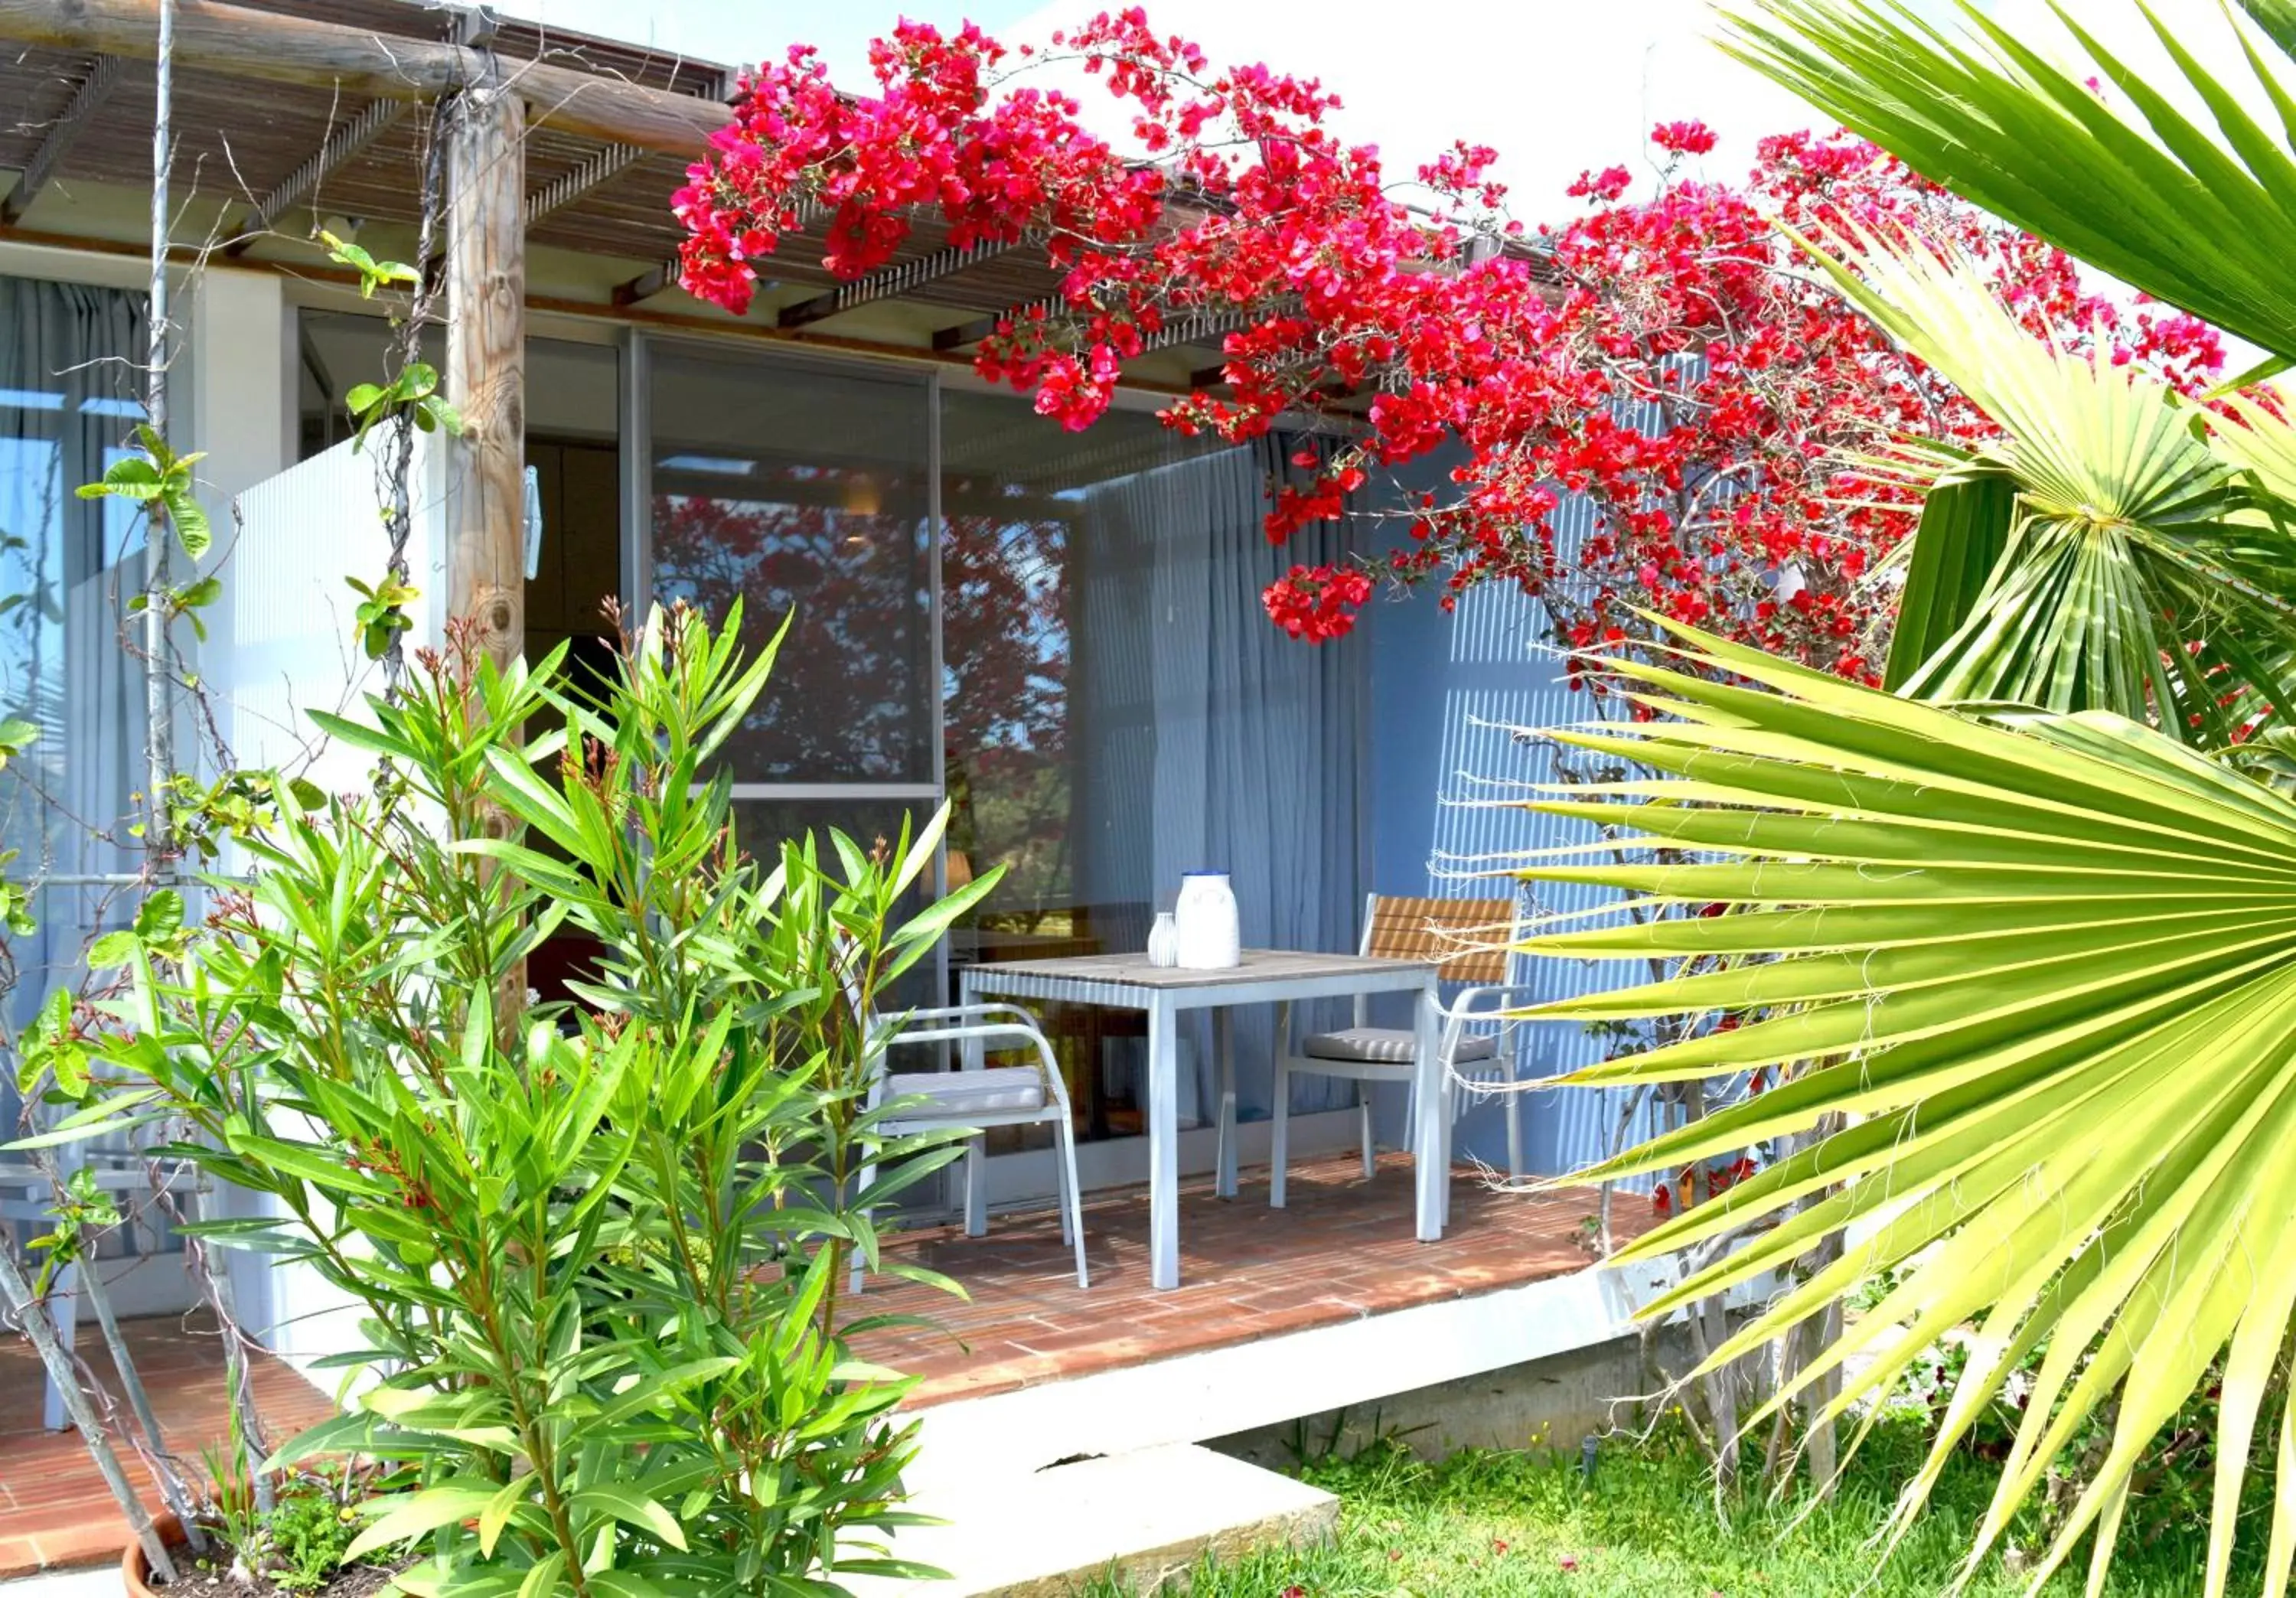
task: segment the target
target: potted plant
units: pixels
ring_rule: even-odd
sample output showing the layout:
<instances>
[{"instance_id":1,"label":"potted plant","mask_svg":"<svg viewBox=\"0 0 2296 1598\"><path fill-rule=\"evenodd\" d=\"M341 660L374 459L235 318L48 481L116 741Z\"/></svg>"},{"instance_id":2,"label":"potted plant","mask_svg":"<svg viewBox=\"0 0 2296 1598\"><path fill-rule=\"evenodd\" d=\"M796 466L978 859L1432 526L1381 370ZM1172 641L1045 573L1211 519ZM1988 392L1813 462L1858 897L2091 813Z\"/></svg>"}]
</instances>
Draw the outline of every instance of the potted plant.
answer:
<instances>
[{"instance_id":1,"label":"potted plant","mask_svg":"<svg viewBox=\"0 0 2296 1598\"><path fill-rule=\"evenodd\" d=\"M176 1515L162 1516L154 1528L170 1546L179 1576L174 1585L155 1578L141 1544L131 1541L122 1556L123 1584L130 1598L153 1598L187 1586L218 1586L252 1598L363 1598L386 1591L393 1578L393 1567L346 1557L365 1522L357 1508L372 1485L357 1471L336 1464L299 1472L272 1483L268 1507L258 1507L253 1478L243 1459L229 1464L210 1455L208 1463L215 1479L195 1520L205 1538L195 1551Z\"/></svg>"}]
</instances>

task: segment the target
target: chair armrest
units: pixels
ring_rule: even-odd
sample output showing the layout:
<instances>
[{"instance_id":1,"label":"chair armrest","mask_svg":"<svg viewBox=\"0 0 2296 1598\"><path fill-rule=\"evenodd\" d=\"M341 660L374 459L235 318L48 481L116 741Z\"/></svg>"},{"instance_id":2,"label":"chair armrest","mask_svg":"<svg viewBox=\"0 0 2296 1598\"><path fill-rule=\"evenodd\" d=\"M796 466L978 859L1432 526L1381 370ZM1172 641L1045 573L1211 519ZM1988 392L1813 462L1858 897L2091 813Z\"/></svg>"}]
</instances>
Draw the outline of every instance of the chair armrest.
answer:
<instances>
[{"instance_id":1,"label":"chair armrest","mask_svg":"<svg viewBox=\"0 0 2296 1598\"><path fill-rule=\"evenodd\" d=\"M1536 997L1536 987L1531 984L1477 985L1463 989L1448 1005L1439 1004L1438 1008L1447 1016L1464 1020L1490 1020L1502 1019L1496 1007L1478 1012L1475 1008L1477 1002L1485 998L1497 998L1505 1002L1518 996L1524 1000Z\"/></svg>"},{"instance_id":2,"label":"chair armrest","mask_svg":"<svg viewBox=\"0 0 2296 1598\"><path fill-rule=\"evenodd\" d=\"M871 1038L879 1047L906 1041L942 1041L955 1038L956 1034L947 1029L947 1022L1022 1028L1041 1030L1035 1017L1017 1006L1001 1004L979 1004L914 1010L893 1014L879 1014L873 1019ZM932 1029L917 1028L913 1024L920 1020L944 1023Z\"/></svg>"},{"instance_id":3,"label":"chair armrest","mask_svg":"<svg viewBox=\"0 0 2296 1598\"><path fill-rule=\"evenodd\" d=\"M981 1022L967 1025L888 1030L880 1036L884 1047L943 1042L1004 1039L1010 1043L1033 1046L1046 1042L1040 1030L1032 1024L1022 1022Z\"/></svg>"},{"instance_id":4,"label":"chair armrest","mask_svg":"<svg viewBox=\"0 0 2296 1598\"><path fill-rule=\"evenodd\" d=\"M902 1012L902 1019L909 1020L931 1020L979 1016L1003 1015L1014 1017L1029 1025L1036 1025L1034 1017L1020 1006L1003 1003L984 1002L972 1004L914 1010Z\"/></svg>"}]
</instances>

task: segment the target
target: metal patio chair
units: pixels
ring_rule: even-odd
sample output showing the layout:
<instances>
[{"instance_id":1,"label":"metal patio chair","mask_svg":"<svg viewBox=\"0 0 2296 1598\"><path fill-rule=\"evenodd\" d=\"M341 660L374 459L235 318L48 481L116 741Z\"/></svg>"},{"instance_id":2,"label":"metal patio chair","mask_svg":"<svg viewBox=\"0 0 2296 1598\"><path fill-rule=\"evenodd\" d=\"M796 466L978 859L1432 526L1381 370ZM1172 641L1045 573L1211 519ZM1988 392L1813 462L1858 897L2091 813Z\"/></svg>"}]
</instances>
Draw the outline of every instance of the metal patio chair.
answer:
<instances>
[{"instance_id":1,"label":"metal patio chair","mask_svg":"<svg viewBox=\"0 0 2296 1598\"><path fill-rule=\"evenodd\" d=\"M894 1017L873 1017L870 1023L871 1047L875 1061L868 1104L909 1101L878 1127L884 1138L960 1128L975 1133L964 1163L967 1187L986 1178L980 1134L994 1127L1053 1125L1058 1145L1055 1182L1063 1243L1073 1246L1078 1288L1089 1288L1071 1110L1064 1082L1048 1039L1028 1012L1006 1004L976 1004L916 1010ZM888 1067L891 1049L947 1044L1029 1051L1036 1055L1035 1064L945 1071L893 1072ZM863 1167L857 1197L874 1184L876 1164L873 1159ZM865 1264L857 1251L852 1266L852 1288L861 1290Z\"/></svg>"},{"instance_id":2,"label":"metal patio chair","mask_svg":"<svg viewBox=\"0 0 2296 1598\"><path fill-rule=\"evenodd\" d=\"M1446 1147L1427 1156L1448 1161L1448 1131L1470 1105L1489 1096L1503 1095L1506 1114L1509 1174L1520 1178L1523 1166L1520 1093L1513 1023L1498 1013L1507 1004L1529 997L1526 987L1507 984L1508 941L1517 910L1511 898L1439 898L1368 895L1359 953L1390 958L1440 958L1440 979L1459 987L1443 1005L1438 1047L1444 1064ZM1364 1175L1368 1180L1376 1169L1370 1088L1380 1082L1399 1083L1410 1090L1414 1079L1414 1032L1410 1028L1370 1026L1367 1000L1357 998L1349 1027L1294 1039L1288 1006L1279 1011L1272 1088L1271 1207L1283 1208L1286 1201L1290 1081L1294 1075L1323 1076L1355 1082ZM1406 1127L1417 1125L1415 1102Z\"/></svg>"}]
</instances>

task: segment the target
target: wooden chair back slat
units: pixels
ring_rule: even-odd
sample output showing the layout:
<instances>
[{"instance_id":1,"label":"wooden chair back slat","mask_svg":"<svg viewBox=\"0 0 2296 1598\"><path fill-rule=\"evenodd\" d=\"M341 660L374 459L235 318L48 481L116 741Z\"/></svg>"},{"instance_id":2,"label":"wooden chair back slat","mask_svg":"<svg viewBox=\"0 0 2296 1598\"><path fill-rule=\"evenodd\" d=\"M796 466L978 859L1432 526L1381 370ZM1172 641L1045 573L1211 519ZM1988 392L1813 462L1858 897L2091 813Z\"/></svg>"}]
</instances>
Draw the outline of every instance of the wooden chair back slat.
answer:
<instances>
[{"instance_id":1,"label":"wooden chair back slat","mask_svg":"<svg viewBox=\"0 0 2296 1598\"><path fill-rule=\"evenodd\" d=\"M1440 976L1443 981L1480 985L1503 984L1506 979L1509 941L1515 926L1515 905L1512 899L1372 896L1367 910L1362 953L1374 956L1412 959L1441 958Z\"/></svg>"}]
</instances>

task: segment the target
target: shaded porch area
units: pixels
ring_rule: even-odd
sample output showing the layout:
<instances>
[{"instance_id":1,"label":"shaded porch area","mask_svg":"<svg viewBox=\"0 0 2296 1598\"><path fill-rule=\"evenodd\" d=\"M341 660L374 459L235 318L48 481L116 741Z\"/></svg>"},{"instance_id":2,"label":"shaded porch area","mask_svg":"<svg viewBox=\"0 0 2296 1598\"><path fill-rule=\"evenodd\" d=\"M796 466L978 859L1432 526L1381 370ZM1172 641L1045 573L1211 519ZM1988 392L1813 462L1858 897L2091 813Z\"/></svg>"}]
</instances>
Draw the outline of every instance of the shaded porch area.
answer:
<instances>
[{"instance_id":1,"label":"shaded porch area","mask_svg":"<svg viewBox=\"0 0 2296 1598\"><path fill-rule=\"evenodd\" d=\"M1023 1435L1046 1451L1070 1452L1064 1427L1046 1427L1040 1404L1058 1405L1086 1436L1129 1434L1144 1424L1214 1435L1186 1413L1241 1414L1238 1394L1250 1389L1283 1408L1262 1374L1215 1369L1223 1357L1270 1356L1309 1383L1353 1380L1399 1392L1438 1369L1447 1342L1490 1346L1493 1319L1534 1340L1532 1352L1603 1335L1611 1315L1577 1291L1594 1263L1594 1192L1503 1192L1466 1168L1455 1172L1450 1223L1440 1242L1414 1241L1409 1159L1391 1153L1367 1184L1353 1155L1294 1162L1287 1209L1268 1209L1267 1171L1246 1168L1235 1200L1217 1198L1210 1175L1182 1184L1182 1287L1160 1293L1150 1287L1146 1190L1130 1187L1088 1196L1085 1219L1093 1287L1080 1292L1053 1212L995 1215L986 1238L966 1238L958 1225L922 1229L890 1239L890 1251L956 1278L968 1299L881 1277L869 1282L863 1309L929 1319L931 1326L880 1329L858 1340L858 1354L922 1378L909 1406L927 1414L921 1486L1007 1466ZM40 1426L41 1370L25 1341L0 1339L0 1578L116 1559L127 1530L77 1434ZM226 1442L222 1346L202 1315L131 1320L125 1329L170 1446L197 1471L199 1450ZM258 1404L276 1439L327 1417L331 1402L279 1360L256 1355ZM117 1391L102 1340L91 1323L81 1328L77 1351ZM1475 1325L1387 1333L1447 1307L1480 1318ZM115 1435L135 1482L156 1502L148 1474L115 1422ZM1648 1207L1628 1197L1618 1205L1622 1233L1643 1223ZM1373 1354L1349 1334L1372 1332L1402 1355Z\"/></svg>"},{"instance_id":2,"label":"shaded porch area","mask_svg":"<svg viewBox=\"0 0 2296 1598\"><path fill-rule=\"evenodd\" d=\"M1079 1291L1054 1212L993 1216L987 1236L969 1239L955 1225L890 1237L888 1251L959 1281L969 1299L890 1278L872 1278L865 1291L871 1308L931 1320L932 1326L881 1329L859 1339L859 1354L922 1379L909 1407L923 1409L1275 1338L1572 1275L1595 1263L1596 1193L1581 1188L1546 1193L1497 1191L1470 1168L1455 1171L1450 1221L1439 1242L1414 1241L1409 1157L1386 1154L1367 1183L1354 1155L1292 1163L1286 1209L1269 1209L1267 1171L1245 1168L1234 1200L1216 1197L1210 1175L1184 1182L1180 1201L1181 1287L1159 1292L1149 1284L1148 1196L1144 1187L1086 1195L1085 1218L1091 1288ZM1622 1195L1615 1220L1625 1232L1648 1206Z\"/></svg>"}]
</instances>

